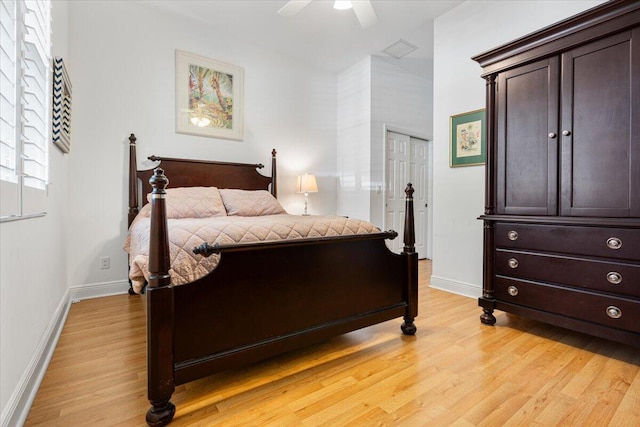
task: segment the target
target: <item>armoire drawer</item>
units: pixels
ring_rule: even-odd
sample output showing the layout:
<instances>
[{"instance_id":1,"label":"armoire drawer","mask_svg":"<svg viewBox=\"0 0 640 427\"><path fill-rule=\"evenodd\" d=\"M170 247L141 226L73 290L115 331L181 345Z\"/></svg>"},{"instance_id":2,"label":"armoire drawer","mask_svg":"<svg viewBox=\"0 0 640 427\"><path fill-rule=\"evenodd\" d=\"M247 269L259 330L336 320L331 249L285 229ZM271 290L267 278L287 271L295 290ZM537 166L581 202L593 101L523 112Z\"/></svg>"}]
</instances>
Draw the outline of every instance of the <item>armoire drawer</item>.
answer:
<instances>
[{"instance_id":1,"label":"armoire drawer","mask_svg":"<svg viewBox=\"0 0 640 427\"><path fill-rule=\"evenodd\" d=\"M541 310L623 330L640 333L640 301L628 298L616 297L591 292L532 282L498 277L495 283L495 296L497 300Z\"/></svg>"},{"instance_id":2,"label":"armoire drawer","mask_svg":"<svg viewBox=\"0 0 640 427\"><path fill-rule=\"evenodd\" d=\"M600 227L572 226L564 225L560 226L533 224L509 223L496 223L495 228L495 243L497 247L534 250L539 251L565 253L640 261L640 229Z\"/></svg>"},{"instance_id":3,"label":"armoire drawer","mask_svg":"<svg viewBox=\"0 0 640 427\"><path fill-rule=\"evenodd\" d=\"M640 263L608 261L541 253L535 253L497 249L495 260L495 273L499 275L521 279L538 281L575 287L584 288L640 298Z\"/></svg>"}]
</instances>

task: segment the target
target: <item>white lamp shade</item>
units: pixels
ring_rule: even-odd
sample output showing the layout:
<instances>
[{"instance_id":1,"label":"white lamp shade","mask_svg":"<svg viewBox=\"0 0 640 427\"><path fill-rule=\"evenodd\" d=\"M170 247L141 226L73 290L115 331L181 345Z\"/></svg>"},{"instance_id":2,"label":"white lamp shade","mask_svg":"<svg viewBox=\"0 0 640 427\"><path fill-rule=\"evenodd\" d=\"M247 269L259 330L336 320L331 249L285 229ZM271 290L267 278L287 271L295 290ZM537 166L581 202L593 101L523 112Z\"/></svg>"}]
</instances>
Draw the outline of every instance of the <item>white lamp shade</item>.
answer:
<instances>
[{"instance_id":1,"label":"white lamp shade","mask_svg":"<svg viewBox=\"0 0 640 427\"><path fill-rule=\"evenodd\" d=\"M296 193L305 193L318 192L318 188L316 179L314 175L305 174L298 177L297 178Z\"/></svg>"}]
</instances>

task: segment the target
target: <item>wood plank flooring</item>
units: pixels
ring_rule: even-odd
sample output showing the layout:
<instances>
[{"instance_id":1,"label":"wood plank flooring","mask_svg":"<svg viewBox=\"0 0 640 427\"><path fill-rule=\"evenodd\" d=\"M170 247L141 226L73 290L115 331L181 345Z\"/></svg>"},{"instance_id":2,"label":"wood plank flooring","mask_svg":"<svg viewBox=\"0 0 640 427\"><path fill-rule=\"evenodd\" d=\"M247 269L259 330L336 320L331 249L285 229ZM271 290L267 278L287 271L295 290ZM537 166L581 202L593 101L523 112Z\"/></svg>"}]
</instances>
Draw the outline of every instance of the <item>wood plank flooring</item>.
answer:
<instances>
[{"instance_id":1,"label":"wood plank flooring","mask_svg":"<svg viewBox=\"0 0 640 427\"><path fill-rule=\"evenodd\" d=\"M431 263L420 261L420 313L416 321L418 332L414 338L400 333L401 318L353 332L312 347L280 356L242 369L224 372L177 387L172 399L178 409L172 426L587 426L640 426L640 350L497 311L496 327L481 325L476 300L428 288ZM122 295L73 303L57 347L25 425L30 426L142 426L149 405L146 396L145 320L140 298Z\"/></svg>"}]
</instances>

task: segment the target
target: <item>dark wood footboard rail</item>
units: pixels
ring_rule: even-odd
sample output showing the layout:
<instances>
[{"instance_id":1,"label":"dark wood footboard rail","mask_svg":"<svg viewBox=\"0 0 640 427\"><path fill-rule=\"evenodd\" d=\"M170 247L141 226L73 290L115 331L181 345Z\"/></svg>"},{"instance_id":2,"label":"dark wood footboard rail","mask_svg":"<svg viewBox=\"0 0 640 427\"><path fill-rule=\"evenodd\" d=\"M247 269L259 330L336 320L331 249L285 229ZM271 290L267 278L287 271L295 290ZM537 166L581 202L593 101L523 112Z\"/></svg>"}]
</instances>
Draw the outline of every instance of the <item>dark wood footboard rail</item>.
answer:
<instances>
[{"instance_id":1,"label":"dark wood footboard rail","mask_svg":"<svg viewBox=\"0 0 640 427\"><path fill-rule=\"evenodd\" d=\"M242 251L261 250L266 248L287 247L303 246L308 245L328 244L338 241L386 240L394 240L399 234L393 230L384 232L374 233L363 235L345 235L305 238L300 238L284 240L265 241L246 243L239 243L219 245L218 243L211 245L206 242L199 246L194 248L193 253L208 257L213 254L227 253L237 251Z\"/></svg>"},{"instance_id":2,"label":"dark wood footboard rail","mask_svg":"<svg viewBox=\"0 0 640 427\"><path fill-rule=\"evenodd\" d=\"M220 263L212 273L191 283L175 287L171 284L165 189L169 182L162 169L156 168L151 179L151 239L149 257L150 278L147 290L148 396L151 406L145 420L152 426L166 425L172 420L176 409L170 398L176 386L222 370L240 366L318 342L354 330L403 316L402 330L405 335L414 335L416 331L414 320L418 313L418 255L415 251L415 233L413 211L413 189L411 183L407 187L403 253L396 255L387 249L384 240L398 236L395 232L383 232L362 238L312 239L308 242L272 243L223 249ZM232 301L212 308L211 301Z\"/></svg>"}]
</instances>

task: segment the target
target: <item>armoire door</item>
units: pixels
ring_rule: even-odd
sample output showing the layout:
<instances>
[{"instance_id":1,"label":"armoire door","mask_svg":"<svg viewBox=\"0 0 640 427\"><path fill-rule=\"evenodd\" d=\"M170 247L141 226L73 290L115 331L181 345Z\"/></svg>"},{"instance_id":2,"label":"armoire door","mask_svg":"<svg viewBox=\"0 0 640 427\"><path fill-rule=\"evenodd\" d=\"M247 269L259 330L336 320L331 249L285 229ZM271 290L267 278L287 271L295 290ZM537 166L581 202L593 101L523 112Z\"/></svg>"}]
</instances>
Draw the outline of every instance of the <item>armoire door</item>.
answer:
<instances>
[{"instance_id":1,"label":"armoire door","mask_svg":"<svg viewBox=\"0 0 640 427\"><path fill-rule=\"evenodd\" d=\"M580 47L567 52L562 55L561 179L561 214L569 216L640 217L640 86L640 29L636 28Z\"/></svg>"},{"instance_id":2,"label":"armoire door","mask_svg":"<svg viewBox=\"0 0 640 427\"><path fill-rule=\"evenodd\" d=\"M498 74L498 101L497 162L498 168L496 202L497 213L502 214L531 215L557 215L558 211L557 201L558 119L559 61L558 57L553 57Z\"/></svg>"}]
</instances>

